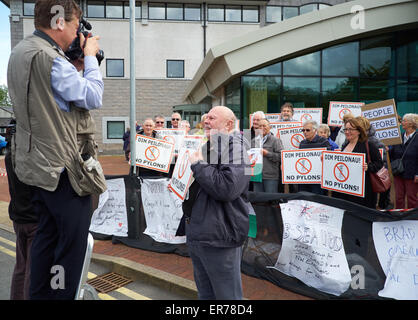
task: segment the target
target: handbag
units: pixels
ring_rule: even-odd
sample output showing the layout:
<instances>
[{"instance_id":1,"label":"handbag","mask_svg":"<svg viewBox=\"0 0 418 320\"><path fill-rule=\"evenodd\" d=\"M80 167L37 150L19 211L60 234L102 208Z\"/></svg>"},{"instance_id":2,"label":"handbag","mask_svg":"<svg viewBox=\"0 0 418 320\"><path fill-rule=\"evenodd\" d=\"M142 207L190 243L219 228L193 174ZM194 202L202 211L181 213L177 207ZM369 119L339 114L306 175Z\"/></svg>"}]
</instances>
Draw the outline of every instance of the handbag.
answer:
<instances>
[{"instance_id":1,"label":"handbag","mask_svg":"<svg viewBox=\"0 0 418 320\"><path fill-rule=\"evenodd\" d=\"M373 192L378 193L382 193L386 191L390 188L391 184L391 180L390 177L389 172L385 166L383 166L380 170L375 173L371 173L369 174L372 186L372 188ZM367 140L366 145L368 160L369 158L368 165L371 161L371 157L370 157L368 141Z\"/></svg>"},{"instance_id":2,"label":"handbag","mask_svg":"<svg viewBox=\"0 0 418 320\"><path fill-rule=\"evenodd\" d=\"M391 165L392 173L394 176L398 176L403 174L404 170L403 161L404 156L409 146L412 142L415 137L415 133L411 141L408 145L403 153L402 157L400 159L396 159L390 162Z\"/></svg>"}]
</instances>

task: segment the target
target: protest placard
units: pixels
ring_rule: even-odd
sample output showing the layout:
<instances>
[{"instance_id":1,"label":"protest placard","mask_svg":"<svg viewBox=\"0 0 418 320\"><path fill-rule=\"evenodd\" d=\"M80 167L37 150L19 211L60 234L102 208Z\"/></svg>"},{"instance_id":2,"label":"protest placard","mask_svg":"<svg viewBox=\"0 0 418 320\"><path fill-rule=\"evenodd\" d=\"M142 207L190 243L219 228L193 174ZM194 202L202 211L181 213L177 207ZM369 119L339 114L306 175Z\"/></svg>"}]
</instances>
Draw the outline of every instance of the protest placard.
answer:
<instances>
[{"instance_id":1,"label":"protest placard","mask_svg":"<svg viewBox=\"0 0 418 320\"><path fill-rule=\"evenodd\" d=\"M376 130L375 136L380 140L387 146L401 144L402 142L400 129L399 124L397 117L396 105L394 99L387 100L365 105L362 108L362 116L369 119L370 123Z\"/></svg>"},{"instance_id":2,"label":"protest placard","mask_svg":"<svg viewBox=\"0 0 418 320\"><path fill-rule=\"evenodd\" d=\"M166 128L164 129L156 129L157 134L157 138L163 140L170 142L174 144L174 154L177 155L181 147L182 143L182 142L186 133L185 129L170 128Z\"/></svg>"},{"instance_id":3,"label":"protest placard","mask_svg":"<svg viewBox=\"0 0 418 320\"><path fill-rule=\"evenodd\" d=\"M251 176L250 180L256 182L260 182L262 181L262 177L263 161L262 148L252 148L247 151L250 160L251 172Z\"/></svg>"},{"instance_id":4,"label":"protest placard","mask_svg":"<svg viewBox=\"0 0 418 320\"><path fill-rule=\"evenodd\" d=\"M349 287L352 279L344 248L341 232L344 210L313 202L301 200L291 200L286 203L280 204L281 214L283 221L283 237L282 246L276 264L272 267L291 277L295 277L307 285L324 292L338 296L345 292Z\"/></svg>"},{"instance_id":5,"label":"protest placard","mask_svg":"<svg viewBox=\"0 0 418 320\"><path fill-rule=\"evenodd\" d=\"M327 148L314 148L312 149L288 150L284 150L281 152L282 166L283 169L282 174L282 184L317 184L321 183L322 164L320 159L322 152Z\"/></svg>"},{"instance_id":6,"label":"protest placard","mask_svg":"<svg viewBox=\"0 0 418 320\"><path fill-rule=\"evenodd\" d=\"M192 182L193 173L190 167L191 165L189 159L190 155L199 150L201 146L204 136L185 136L181 147L179 153L172 175L169 185L169 189L177 196L183 201L187 193L189 187Z\"/></svg>"},{"instance_id":7,"label":"protest placard","mask_svg":"<svg viewBox=\"0 0 418 320\"><path fill-rule=\"evenodd\" d=\"M271 122L270 125L271 128L270 131L273 135L277 137L278 136L277 134L279 129L286 128L302 126L302 122L284 121L282 122Z\"/></svg>"},{"instance_id":8,"label":"protest placard","mask_svg":"<svg viewBox=\"0 0 418 320\"><path fill-rule=\"evenodd\" d=\"M329 151L323 151L322 171L321 184L321 188L340 192L361 197L364 197L365 187L365 172L363 169L363 165L365 162L365 154L359 153L352 153Z\"/></svg>"},{"instance_id":9,"label":"protest placard","mask_svg":"<svg viewBox=\"0 0 418 320\"><path fill-rule=\"evenodd\" d=\"M265 118L270 122L280 122L281 120L281 114L279 113L265 113ZM251 114L249 115L249 119L250 129L252 126L252 120L253 114Z\"/></svg>"},{"instance_id":10,"label":"protest placard","mask_svg":"<svg viewBox=\"0 0 418 320\"><path fill-rule=\"evenodd\" d=\"M313 120L314 122L315 120L318 125L322 124L322 120L323 108L294 108L294 113L293 118L295 121L299 121L303 123L308 120Z\"/></svg>"},{"instance_id":11,"label":"protest placard","mask_svg":"<svg viewBox=\"0 0 418 320\"><path fill-rule=\"evenodd\" d=\"M166 173L169 171L170 165L173 155L174 147L173 143L141 135L136 135L136 154L135 165L141 167Z\"/></svg>"},{"instance_id":12,"label":"protest placard","mask_svg":"<svg viewBox=\"0 0 418 320\"><path fill-rule=\"evenodd\" d=\"M305 139L305 138L302 132L303 126L297 126L295 127L279 129L277 131L277 136L282 142L283 146L283 150L292 150L299 149L300 142Z\"/></svg>"},{"instance_id":13,"label":"protest placard","mask_svg":"<svg viewBox=\"0 0 418 320\"><path fill-rule=\"evenodd\" d=\"M403 300L418 300L418 241L417 237L418 233L418 221L406 220L401 221L387 222L373 222L372 230L373 232L373 241L380 264L386 276L384 287L378 294L379 296Z\"/></svg>"},{"instance_id":14,"label":"protest placard","mask_svg":"<svg viewBox=\"0 0 418 320\"><path fill-rule=\"evenodd\" d=\"M146 223L146 228L144 233L152 237L155 241L174 244L185 243L187 238L184 236L175 236L183 214L182 207L182 201L173 193L167 191L169 180L165 178L163 179L143 179L141 186L141 195Z\"/></svg>"},{"instance_id":15,"label":"protest placard","mask_svg":"<svg viewBox=\"0 0 418 320\"><path fill-rule=\"evenodd\" d=\"M328 126L343 126L343 118L346 113L352 113L356 117L362 115L362 107L365 104L361 102L340 102L330 101L329 105L328 118Z\"/></svg>"},{"instance_id":16,"label":"protest placard","mask_svg":"<svg viewBox=\"0 0 418 320\"><path fill-rule=\"evenodd\" d=\"M128 226L126 205L125 198L125 185L123 177L116 179L112 179L106 180L107 190L100 195L97 209L93 213L89 230L96 233L126 237L128 234Z\"/></svg>"}]
</instances>

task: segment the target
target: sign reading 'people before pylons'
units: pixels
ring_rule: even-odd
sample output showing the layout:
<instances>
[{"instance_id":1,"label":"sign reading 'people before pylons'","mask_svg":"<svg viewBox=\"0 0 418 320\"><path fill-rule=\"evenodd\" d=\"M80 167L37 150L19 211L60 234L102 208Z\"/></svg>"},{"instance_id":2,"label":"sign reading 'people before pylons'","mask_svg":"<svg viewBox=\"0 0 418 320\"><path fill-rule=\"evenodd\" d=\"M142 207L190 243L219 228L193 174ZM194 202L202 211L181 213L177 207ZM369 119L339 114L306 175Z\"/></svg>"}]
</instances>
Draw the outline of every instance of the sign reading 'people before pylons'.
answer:
<instances>
[{"instance_id":1,"label":"sign reading 'people before pylons'","mask_svg":"<svg viewBox=\"0 0 418 320\"><path fill-rule=\"evenodd\" d=\"M170 165L173 155L174 149L174 145L173 143L141 135L136 135L136 153L135 162L136 166L158 171L166 173L169 171Z\"/></svg>"},{"instance_id":2,"label":"sign reading 'people before pylons'","mask_svg":"<svg viewBox=\"0 0 418 320\"><path fill-rule=\"evenodd\" d=\"M309 120L315 121L319 126L322 122L322 117L323 109L321 108L294 108L294 111L293 118L295 121L299 121L303 123Z\"/></svg>"},{"instance_id":3,"label":"sign reading 'people before pylons'","mask_svg":"<svg viewBox=\"0 0 418 320\"><path fill-rule=\"evenodd\" d=\"M163 140L173 143L175 147L174 148L174 154L178 154L180 148L182 144L186 132L184 129L172 128L166 128L164 129L156 129L157 134L157 138Z\"/></svg>"},{"instance_id":4,"label":"sign reading 'people before pylons'","mask_svg":"<svg viewBox=\"0 0 418 320\"><path fill-rule=\"evenodd\" d=\"M178 156L168 188L178 197L182 200L184 200L187 193L188 189L192 182L193 173L190 166L191 166L189 158L191 154L192 154L200 149L203 140L203 136L185 136L181 147Z\"/></svg>"},{"instance_id":5,"label":"sign reading 'people before pylons'","mask_svg":"<svg viewBox=\"0 0 418 320\"><path fill-rule=\"evenodd\" d=\"M375 136L380 140L386 145L396 145L402 143L401 134L397 118L397 114L396 107L394 99L390 99L388 100L382 101L366 105L362 107L362 116L369 119L371 126L373 126L376 131Z\"/></svg>"},{"instance_id":6,"label":"sign reading 'people before pylons'","mask_svg":"<svg viewBox=\"0 0 418 320\"><path fill-rule=\"evenodd\" d=\"M364 197L365 189L365 172L363 169L363 165L365 162L365 154L357 153L352 153L329 151L323 151L322 169L321 184L321 188L335 191L361 197Z\"/></svg>"},{"instance_id":7,"label":"sign reading 'people before pylons'","mask_svg":"<svg viewBox=\"0 0 418 320\"><path fill-rule=\"evenodd\" d=\"M355 117L362 115L362 107L365 104L361 102L337 102L331 101L329 105L328 122L328 126L343 126L343 118L345 114L350 113Z\"/></svg>"},{"instance_id":8,"label":"sign reading 'people before pylons'","mask_svg":"<svg viewBox=\"0 0 418 320\"><path fill-rule=\"evenodd\" d=\"M299 149L300 142L305 139L305 138L302 132L303 126L297 126L297 127L278 129L277 132L277 136L282 142L284 149L282 150L292 150Z\"/></svg>"},{"instance_id":9,"label":"sign reading 'people before pylons'","mask_svg":"<svg viewBox=\"0 0 418 320\"><path fill-rule=\"evenodd\" d=\"M321 158L322 151L326 150L326 148L316 148L312 149L290 150L283 150L281 153L281 161L283 170L282 179L282 184L317 184L321 183Z\"/></svg>"}]
</instances>

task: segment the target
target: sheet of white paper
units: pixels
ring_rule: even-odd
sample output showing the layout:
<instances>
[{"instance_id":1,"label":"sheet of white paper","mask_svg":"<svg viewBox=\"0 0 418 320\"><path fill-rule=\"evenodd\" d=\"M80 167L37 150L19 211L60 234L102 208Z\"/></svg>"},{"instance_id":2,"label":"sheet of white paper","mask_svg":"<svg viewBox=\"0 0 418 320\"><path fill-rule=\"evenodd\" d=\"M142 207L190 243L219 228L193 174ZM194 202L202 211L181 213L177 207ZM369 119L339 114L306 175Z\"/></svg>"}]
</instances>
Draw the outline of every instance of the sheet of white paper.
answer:
<instances>
[{"instance_id":1,"label":"sheet of white paper","mask_svg":"<svg viewBox=\"0 0 418 320\"><path fill-rule=\"evenodd\" d=\"M385 284L383 290L379 291L379 296L403 300L418 300L418 241L417 237L418 233L418 221L407 220L388 222L373 222L373 239L379 261L386 276Z\"/></svg>"},{"instance_id":2,"label":"sheet of white paper","mask_svg":"<svg viewBox=\"0 0 418 320\"><path fill-rule=\"evenodd\" d=\"M124 178L114 179L106 180L107 189L104 193L100 195L98 207L94 212L91 220L90 231L103 234L127 237L128 233L127 212L125 198L125 189Z\"/></svg>"},{"instance_id":3,"label":"sheet of white paper","mask_svg":"<svg viewBox=\"0 0 418 320\"><path fill-rule=\"evenodd\" d=\"M284 227L282 247L277 261L274 268L290 276L297 278L309 286L313 287L321 291L338 296L345 292L348 289L351 282L351 275L345 254L341 234L341 229L344 212L343 210L312 202L301 200L294 200L284 204L280 204Z\"/></svg>"},{"instance_id":4,"label":"sheet of white paper","mask_svg":"<svg viewBox=\"0 0 418 320\"><path fill-rule=\"evenodd\" d=\"M169 179L163 179L144 179L141 185L141 194L145 217L147 226L144 233L152 237L155 241L174 244L185 243L186 241L186 236L175 236L177 230L183 213L182 208L182 201L174 194L168 190Z\"/></svg>"}]
</instances>

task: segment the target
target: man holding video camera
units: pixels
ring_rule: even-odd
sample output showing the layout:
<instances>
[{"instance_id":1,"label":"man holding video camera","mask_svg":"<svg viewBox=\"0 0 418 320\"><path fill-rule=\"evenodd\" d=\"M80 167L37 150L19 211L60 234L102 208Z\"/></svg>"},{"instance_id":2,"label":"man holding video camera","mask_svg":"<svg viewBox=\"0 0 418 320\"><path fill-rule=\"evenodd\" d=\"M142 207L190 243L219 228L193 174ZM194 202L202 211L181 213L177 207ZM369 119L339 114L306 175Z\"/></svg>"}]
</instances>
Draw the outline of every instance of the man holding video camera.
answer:
<instances>
[{"instance_id":1,"label":"man holding video camera","mask_svg":"<svg viewBox=\"0 0 418 320\"><path fill-rule=\"evenodd\" d=\"M79 30L79 23L82 12L74 0L37 0L35 4L35 32L24 39L12 50L8 68L8 85L16 119L16 132L13 137L11 149L14 170L19 180L32 188L33 194L32 202L34 210L39 218L38 231L32 244L31 259L30 299L74 299L81 273L87 244L87 239L91 215L91 195L102 193L107 189L102 169L97 159L97 145L93 139L94 125L89 111L101 107L104 87L96 55L99 50L98 36L86 38ZM78 36L84 55L84 60L70 61L64 54ZM84 67L84 76L79 75L76 65L80 68Z\"/></svg>"}]
</instances>

